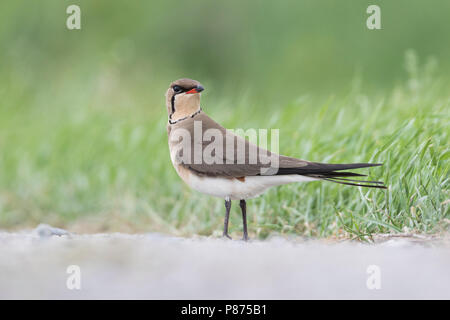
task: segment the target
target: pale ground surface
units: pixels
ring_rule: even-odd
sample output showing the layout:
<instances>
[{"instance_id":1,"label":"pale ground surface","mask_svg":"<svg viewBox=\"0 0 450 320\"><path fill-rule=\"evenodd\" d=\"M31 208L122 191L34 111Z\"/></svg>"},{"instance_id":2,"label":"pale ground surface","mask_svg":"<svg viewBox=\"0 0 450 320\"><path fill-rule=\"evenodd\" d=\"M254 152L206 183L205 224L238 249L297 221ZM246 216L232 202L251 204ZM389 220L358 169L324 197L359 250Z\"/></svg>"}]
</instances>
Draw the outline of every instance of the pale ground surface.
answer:
<instances>
[{"instance_id":1,"label":"pale ground surface","mask_svg":"<svg viewBox=\"0 0 450 320\"><path fill-rule=\"evenodd\" d=\"M157 299L284 299L349 298L378 299L383 298L450 299L450 242L448 238L397 237L393 238L379 237L376 244L363 244L349 241L337 243L328 241L274 238L263 241L252 241L248 243L203 237L189 239L172 237L156 234L132 235L120 234L71 235L62 230L40 225L36 230L17 233L0 232L0 299L16 298L67 299L94 298ZM69 265L78 265L81 269L81 290L69 290L66 286L68 275L65 271ZM368 290L366 283L369 276L366 269L371 265L379 266L381 273L381 290Z\"/></svg>"}]
</instances>

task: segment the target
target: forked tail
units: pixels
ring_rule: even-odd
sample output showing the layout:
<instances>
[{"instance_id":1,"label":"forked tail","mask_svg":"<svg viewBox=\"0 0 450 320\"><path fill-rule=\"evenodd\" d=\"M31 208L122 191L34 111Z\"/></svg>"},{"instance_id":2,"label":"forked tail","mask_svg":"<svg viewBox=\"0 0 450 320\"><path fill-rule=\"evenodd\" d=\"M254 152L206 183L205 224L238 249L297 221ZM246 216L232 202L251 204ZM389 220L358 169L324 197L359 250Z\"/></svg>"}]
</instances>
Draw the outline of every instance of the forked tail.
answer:
<instances>
[{"instance_id":1,"label":"forked tail","mask_svg":"<svg viewBox=\"0 0 450 320\"><path fill-rule=\"evenodd\" d=\"M370 167L381 166L382 164L361 163L349 164L328 164L312 162L305 166L296 168L280 168L278 172L279 175L293 174L297 174L320 179L346 185L365 187L374 188L387 189L383 182L379 181L371 181L356 179L350 179L347 177L365 177L366 175L346 171L342 172L341 170L346 170Z\"/></svg>"}]
</instances>

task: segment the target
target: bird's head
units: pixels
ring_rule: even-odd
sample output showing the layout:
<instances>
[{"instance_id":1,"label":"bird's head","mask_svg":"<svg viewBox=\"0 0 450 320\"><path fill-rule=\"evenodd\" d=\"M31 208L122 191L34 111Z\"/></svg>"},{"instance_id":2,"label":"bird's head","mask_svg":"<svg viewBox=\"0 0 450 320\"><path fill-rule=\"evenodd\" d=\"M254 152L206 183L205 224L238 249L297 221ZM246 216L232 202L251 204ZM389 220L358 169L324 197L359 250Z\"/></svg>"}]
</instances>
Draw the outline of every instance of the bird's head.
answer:
<instances>
[{"instance_id":1,"label":"bird's head","mask_svg":"<svg viewBox=\"0 0 450 320\"><path fill-rule=\"evenodd\" d=\"M190 79L184 78L172 82L166 93L166 104L170 121L174 122L192 115L200 110L200 93L205 89L198 81Z\"/></svg>"}]
</instances>

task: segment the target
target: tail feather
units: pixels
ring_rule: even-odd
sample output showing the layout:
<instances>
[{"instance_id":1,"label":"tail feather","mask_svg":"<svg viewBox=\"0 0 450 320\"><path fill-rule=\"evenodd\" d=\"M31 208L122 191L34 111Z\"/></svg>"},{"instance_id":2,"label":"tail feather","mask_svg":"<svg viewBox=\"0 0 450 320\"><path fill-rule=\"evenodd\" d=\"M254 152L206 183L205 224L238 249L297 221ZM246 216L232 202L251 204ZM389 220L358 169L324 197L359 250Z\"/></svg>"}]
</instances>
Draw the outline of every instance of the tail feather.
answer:
<instances>
[{"instance_id":1,"label":"tail feather","mask_svg":"<svg viewBox=\"0 0 450 320\"><path fill-rule=\"evenodd\" d=\"M387 189L387 187L383 185L379 184L370 184L371 183L378 183L378 181L357 181L360 183L345 182L341 180L330 179L328 178L323 178L323 180L329 181L341 184L353 186L365 187L372 188ZM365 184L368 183L370 183L369 184Z\"/></svg>"},{"instance_id":2,"label":"tail feather","mask_svg":"<svg viewBox=\"0 0 450 320\"><path fill-rule=\"evenodd\" d=\"M382 185L385 183L381 181L375 181L357 180L342 178L329 178L332 180L338 180L343 181L365 183L378 184Z\"/></svg>"},{"instance_id":3,"label":"tail feather","mask_svg":"<svg viewBox=\"0 0 450 320\"><path fill-rule=\"evenodd\" d=\"M361 163L347 164L330 164L310 162L307 165L299 167L288 167L283 168L283 167L279 168L277 174L281 175L290 174L299 174L303 175L318 174L328 174L332 172L344 170L357 169L361 168L370 167L381 166L382 164ZM352 173L353 176L357 174ZM333 174L338 174L337 172Z\"/></svg>"},{"instance_id":4,"label":"tail feather","mask_svg":"<svg viewBox=\"0 0 450 320\"><path fill-rule=\"evenodd\" d=\"M321 179L341 184L355 186L374 188L387 189L383 182L379 181L368 181L351 179L347 179L343 177L365 177L367 175L343 171L342 170L356 169L370 167L381 166L382 164L361 163L349 164L333 164L313 163L309 163L305 166L296 168L279 168L278 174L284 175L287 174L297 174Z\"/></svg>"},{"instance_id":5,"label":"tail feather","mask_svg":"<svg viewBox=\"0 0 450 320\"><path fill-rule=\"evenodd\" d=\"M320 174L315 174L320 177L320 176L333 177L364 177L368 175L350 172L330 171L332 172L328 172Z\"/></svg>"}]
</instances>

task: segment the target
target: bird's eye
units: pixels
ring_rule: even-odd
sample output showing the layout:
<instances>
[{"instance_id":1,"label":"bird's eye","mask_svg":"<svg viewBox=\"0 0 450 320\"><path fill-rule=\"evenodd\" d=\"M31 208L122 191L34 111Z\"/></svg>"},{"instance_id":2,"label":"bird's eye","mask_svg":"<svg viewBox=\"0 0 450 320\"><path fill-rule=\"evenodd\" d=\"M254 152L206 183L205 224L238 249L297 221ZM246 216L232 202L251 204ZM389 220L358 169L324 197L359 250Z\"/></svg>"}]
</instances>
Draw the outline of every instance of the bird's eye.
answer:
<instances>
[{"instance_id":1,"label":"bird's eye","mask_svg":"<svg viewBox=\"0 0 450 320\"><path fill-rule=\"evenodd\" d=\"M173 87L173 89L175 93L179 93L182 92L182 88L180 86L176 85Z\"/></svg>"}]
</instances>

